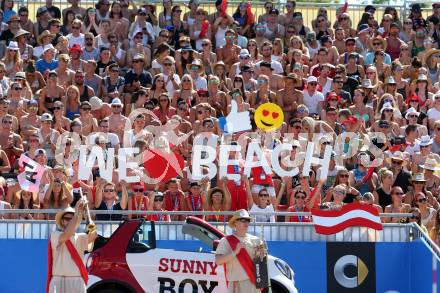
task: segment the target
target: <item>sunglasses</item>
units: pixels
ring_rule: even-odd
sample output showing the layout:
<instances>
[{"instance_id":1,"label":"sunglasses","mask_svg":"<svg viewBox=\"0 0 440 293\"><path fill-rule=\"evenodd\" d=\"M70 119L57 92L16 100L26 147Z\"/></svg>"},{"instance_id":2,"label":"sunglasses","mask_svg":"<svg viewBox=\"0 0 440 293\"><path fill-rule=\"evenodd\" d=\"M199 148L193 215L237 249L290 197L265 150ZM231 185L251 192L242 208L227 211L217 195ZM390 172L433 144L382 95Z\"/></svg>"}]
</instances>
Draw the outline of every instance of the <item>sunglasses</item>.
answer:
<instances>
[{"instance_id":1,"label":"sunglasses","mask_svg":"<svg viewBox=\"0 0 440 293\"><path fill-rule=\"evenodd\" d=\"M81 108L81 110L86 111L91 111L91 108L87 108L89 107L85 108Z\"/></svg>"},{"instance_id":2,"label":"sunglasses","mask_svg":"<svg viewBox=\"0 0 440 293\"><path fill-rule=\"evenodd\" d=\"M418 216L414 216L414 215L409 218L412 219L414 220L414 219L418 220L421 218Z\"/></svg>"},{"instance_id":3,"label":"sunglasses","mask_svg":"<svg viewBox=\"0 0 440 293\"><path fill-rule=\"evenodd\" d=\"M16 91L19 91L23 89L20 87L13 87L12 89Z\"/></svg>"},{"instance_id":4,"label":"sunglasses","mask_svg":"<svg viewBox=\"0 0 440 293\"><path fill-rule=\"evenodd\" d=\"M107 192L114 192L114 189L105 189L102 191Z\"/></svg>"},{"instance_id":5,"label":"sunglasses","mask_svg":"<svg viewBox=\"0 0 440 293\"><path fill-rule=\"evenodd\" d=\"M402 161L392 160L392 164L399 165L400 165L404 162Z\"/></svg>"},{"instance_id":6,"label":"sunglasses","mask_svg":"<svg viewBox=\"0 0 440 293\"><path fill-rule=\"evenodd\" d=\"M72 26L72 29L80 29L80 27Z\"/></svg>"},{"instance_id":7,"label":"sunglasses","mask_svg":"<svg viewBox=\"0 0 440 293\"><path fill-rule=\"evenodd\" d=\"M143 192L143 189L133 189L133 192L138 193Z\"/></svg>"},{"instance_id":8,"label":"sunglasses","mask_svg":"<svg viewBox=\"0 0 440 293\"><path fill-rule=\"evenodd\" d=\"M236 221L243 223L250 223L250 220L249 219L245 219L241 218L243 219L239 219Z\"/></svg>"},{"instance_id":9,"label":"sunglasses","mask_svg":"<svg viewBox=\"0 0 440 293\"><path fill-rule=\"evenodd\" d=\"M422 203L428 202L427 201L427 199L425 198L420 198L422 199L418 199L417 202Z\"/></svg>"},{"instance_id":10,"label":"sunglasses","mask_svg":"<svg viewBox=\"0 0 440 293\"><path fill-rule=\"evenodd\" d=\"M340 174L339 177L345 178L349 178L349 175L347 174Z\"/></svg>"},{"instance_id":11,"label":"sunglasses","mask_svg":"<svg viewBox=\"0 0 440 293\"><path fill-rule=\"evenodd\" d=\"M395 192L392 194L396 195L400 195L400 196L405 194L402 192Z\"/></svg>"},{"instance_id":12,"label":"sunglasses","mask_svg":"<svg viewBox=\"0 0 440 293\"><path fill-rule=\"evenodd\" d=\"M3 124L12 124L13 122L9 120L5 121L2 121Z\"/></svg>"},{"instance_id":13,"label":"sunglasses","mask_svg":"<svg viewBox=\"0 0 440 293\"><path fill-rule=\"evenodd\" d=\"M74 218L72 217L62 217L62 220L66 221L70 221Z\"/></svg>"},{"instance_id":14,"label":"sunglasses","mask_svg":"<svg viewBox=\"0 0 440 293\"><path fill-rule=\"evenodd\" d=\"M259 194L259 197L269 197L269 194L263 193L265 194Z\"/></svg>"},{"instance_id":15,"label":"sunglasses","mask_svg":"<svg viewBox=\"0 0 440 293\"><path fill-rule=\"evenodd\" d=\"M172 63L164 63L163 65L167 67L172 66Z\"/></svg>"},{"instance_id":16,"label":"sunglasses","mask_svg":"<svg viewBox=\"0 0 440 293\"><path fill-rule=\"evenodd\" d=\"M209 43L202 43L202 47L206 47L209 46Z\"/></svg>"},{"instance_id":17,"label":"sunglasses","mask_svg":"<svg viewBox=\"0 0 440 293\"><path fill-rule=\"evenodd\" d=\"M133 60L133 63L143 63L143 61L141 60Z\"/></svg>"},{"instance_id":18,"label":"sunglasses","mask_svg":"<svg viewBox=\"0 0 440 293\"><path fill-rule=\"evenodd\" d=\"M307 84L311 86L315 86L318 84L315 82L311 82Z\"/></svg>"},{"instance_id":19,"label":"sunglasses","mask_svg":"<svg viewBox=\"0 0 440 293\"><path fill-rule=\"evenodd\" d=\"M154 202L163 202L163 198L161 197L156 197L154 200Z\"/></svg>"},{"instance_id":20,"label":"sunglasses","mask_svg":"<svg viewBox=\"0 0 440 293\"><path fill-rule=\"evenodd\" d=\"M306 196L295 196L296 199L304 199L302 200L306 199Z\"/></svg>"},{"instance_id":21,"label":"sunglasses","mask_svg":"<svg viewBox=\"0 0 440 293\"><path fill-rule=\"evenodd\" d=\"M378 46L383 44L382 43L378 42L373 43L374 46Z\"/></svg>"}]
</instances>

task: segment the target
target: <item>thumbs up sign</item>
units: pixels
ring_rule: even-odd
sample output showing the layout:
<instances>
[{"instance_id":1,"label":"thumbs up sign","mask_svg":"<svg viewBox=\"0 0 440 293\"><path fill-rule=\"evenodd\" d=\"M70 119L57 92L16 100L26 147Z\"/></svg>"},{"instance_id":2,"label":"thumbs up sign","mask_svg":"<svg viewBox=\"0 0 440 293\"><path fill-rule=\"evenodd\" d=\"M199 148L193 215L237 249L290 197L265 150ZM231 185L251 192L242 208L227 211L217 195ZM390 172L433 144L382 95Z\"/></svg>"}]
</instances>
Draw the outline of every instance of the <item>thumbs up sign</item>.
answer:
<instances>
[{"instance_id":1,"label":"thumbs up sign","mask_svg":"<svg viewBox=\"0 0 440 293\"><path fill-rule=\"evenodd\" d=\"M231 100L231 110L229 114L225 117L219 118L219 126L225 133L231 134L243 131L249 130L252 128L250 118L249 111L238 112L238 108L236 100Z\"/></svg>"}]
</instances>

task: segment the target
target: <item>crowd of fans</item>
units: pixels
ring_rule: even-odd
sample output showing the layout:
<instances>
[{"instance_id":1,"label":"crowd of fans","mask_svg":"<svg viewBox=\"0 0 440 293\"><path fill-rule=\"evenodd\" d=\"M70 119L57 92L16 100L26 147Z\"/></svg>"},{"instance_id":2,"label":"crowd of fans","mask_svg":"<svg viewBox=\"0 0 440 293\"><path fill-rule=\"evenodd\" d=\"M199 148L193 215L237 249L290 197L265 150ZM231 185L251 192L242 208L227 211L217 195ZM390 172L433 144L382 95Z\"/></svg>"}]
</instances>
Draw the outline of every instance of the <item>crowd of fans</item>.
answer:
<instances>
[{"instance_id":1,"label":"crowd of fans","mask_svg":"<svg viewBox=\"0 0 440 293\"><path fill-rule=\"evenodd\" d=\"M338 9L335 23L330 22L325 8L319 8L317 17L308 25L293 1L287 1L280 12L272 1L264 4L265 12L258 16L245 0L231 15L224 11L221 0L215 2L215 12L210 14L195 0L189 0L186 8L164 0L161 6L123 1L99 0L94 7L81 8L78 0L69 0L71 6L61 11L49 1L37 10L35 24L30 20L28 7L15 8L13 0L4 0L1 6L0 61L0 209L58 209L75 204L81 194L87 195L91 209L105 210L168 211L226 211L244 208L253 211L308 211L313 208L338 209L344 204L357 201L375 206L380 212L413 213L411 218L384 218L385 222L417 222L428 230L436 242L440 231L439 195L440 191L440 85L439 80L440 40L440 3L433 3L431 15L424 20L421 5L413 4L409 15L399 15L394 7L386 7L379 19L373 6L367 5L358 24L354 22L344 7ZM292 144L290 159L305 152L302 140L312 140L314 134L325 134L319 141L317 152L321 156L326 145L333 145L336 136L347 132L354 133L358 141L370 141L385 153L386 160L372 170L361 163L366 155L373 156L368 147L339 163L332 154L328 176L321 179L322 170L316 165L307 176L282 177L266 173L262 167L253 168L249 178L245 175L241 164L227 166L229 173L240 174L240 180L221 178L194 180L191 174L191 158L195 135L202 133L222 144L227 136L231 144L245 145L257 140L268 154L280 142ZM160 147L183 157L183 175L159 184L127 183L117 178L109 182L101 178L97 167L89 180L78 180L78 144L96 145L105 150L122 148L126 122L131 123L129 142L143 151ZM38 194L22 190L16 178L20 171L18 160L23 153L46 168ZM284 112L284 123L275 131L266 133L257 128L253 120L255 109L266 101L278 104ZM225 135L217 120L229 114L232 100L236 101L239 112L249 111L253 129L248 132ZM149 132L146 127L163 125L171 121L179 126L172 131L179 136L190 134L181 144L175 146L163 136ZM259 214L256 221L311 222L308 216L281 217ZM2 218L51 219L51 215L21 214L0 214ZM149 219L167 221L182 220L182 216L159 215L145 216ZM99 214L96 220L121 220L121 215ZM129 120L130 113L143 107L151 114L140 114ZM205 216L208 221L226 221L227 215ZM64 136L61 158L56 156L59 136ZM352 145L347 137L343 142L343 152L348 153ZM387 140L380 142L374 133L383 133ZM152 172L140 163L140 170L146 174ZM144 215L128 215L132 219Z\"/></svg>"}]
</instances>

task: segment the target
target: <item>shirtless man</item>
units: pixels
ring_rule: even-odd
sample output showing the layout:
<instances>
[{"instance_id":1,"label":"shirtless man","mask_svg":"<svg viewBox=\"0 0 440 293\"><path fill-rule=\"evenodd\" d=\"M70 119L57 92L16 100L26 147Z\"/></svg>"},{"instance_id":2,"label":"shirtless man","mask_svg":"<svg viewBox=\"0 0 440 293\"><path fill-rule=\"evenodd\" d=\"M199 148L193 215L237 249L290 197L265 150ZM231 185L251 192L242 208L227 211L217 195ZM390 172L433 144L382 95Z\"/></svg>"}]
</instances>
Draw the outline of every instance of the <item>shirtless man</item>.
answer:
<instances>
[{"instance_id":1,"label":"shirtless man","mask_svg":"<svg viewBox=\"0 0 440 293\"><path fill-rule=\"evenodd\" d=\"M273 72L273 68L271 67L271 63L267 62L261 62L260 65L260 74L268 76L269 80L269 84L270 90L276 92L280 90L284 87L284 81L282 76L278 74L274 74Z\"/></svg>"},{"instance_id":2,"label":"shirtless man","mask_svg":"<svg viewBox=\"0 0 440 293\"><path fill-rule=\"evenodd\" d=\"M96 96L92 96L89 101L91 105L92 110L91 113L98 121L110 116L112 112L110 104L106 103L104 103L101 99Z\"/></svg>"},{"instance_id":3,"label":"shirtless man","mask_svg":"<svg viewBox=\"0 0 440 293\"><path fill-rule=\"evenodd\" d=\"M81 70L77 70L75 73L74 78L74 83L78 88L80 92L80 100L81 102L88 101L91 97L95 96L94 90L90 87L84 84L85 73Z\"/></svg>"},{"instance_id":4,"label":"shirtless man","mask_svg":"<svg viewBox=\"0 0 440 293\"><path fill-rule=\"evenodd\" d=\"M12 131L13 116L8 114L3 117L1 121L0 136L0 144L10 160L10 163L13 169L18 167L18 158L24 151L21 137L16 133ZM15 160L11 160L12 157Z\"/></svg>"},{"instance_id":5,"label":"shirtless man","mask_svg":"<svg viewBox=\"0 0 440 293\"><path fill-rule=\"evenodd\" d=\"M91 133L96 132L98 128L98 124L96 118L94 118L91 114L91 106L90 102L86 101L81 103L80 110L80 115L79 120L81 121L82 125L82 135L86 136L90 134Z\"/></svg>"},{"instance_id":6,"label":"shirtless man","mask_svg":"<svg viewBox=\"0 0 440 293\"><path fill-rule=\"evenodd\" d=\"M28 109L28 114L21 117L19 121L20 123L20 133L23 139L23 140L27 140L28 136L30 132L38 130L41 126L40 117L36 114L38 114L38 102L33 99L28 102L27 111Z\"/></svg>"},{"instance_id":7,"label":"shirtless man","mask_svg":"<svg viewBox=\"0 0 440 293\"><path fill-rule=\"evenodd\" d=\"M341 55L346 51L345 42L345 36L344 29L342 28L336 28L335 31L335 39L333 43L333 44L337 49L339 54Z\"/></svg>"},{"instance_id":8,"label":"shirtless man","mask_svg":"<svg viewBox=\"0 0 440 293\"><path fill-rule=\"evenodd\" d=\"M225 62L226 67L227 72L233 64L237 62L238 62L238 56L240 52L241 48L238 46L234 44L234 40L236 39L237 35L235 31L231 29L229 29L225 32L225 36L226 44L222 47L217 49L217 61L221 61Z\"/></svg>"},{"instance_id":9,"label":"shirtless man","mask_svg":"<svg viewBox=\"0 0 440 293\"><path fill-rule=\"evenodd\" d=\"M123 136L126 123L126 122L130 122L128 118L121 114L122 113L123 105L120 99L118 98L114 98L111 104L112 113L109 118L109 132L114 133L118 136L122 146L123 148ZM131 130L131 126L130 124L130 128Z\"/></svg>"},{"instance_id":10,"label":"shirtless man","mask_svg":"<svg viewBox=\"0 0 440 293\"><path fill-rule=\"evenodd\" d=\"M57 72L58 76L58 84L66 90L68 86L72 84L75 72L69 68L68 69L68 65L70 62L70 57L66 54L60 54L58 57L58 68L54 70Z\"/></svg>"},{"instance_id":11,"label":"shirtless man","mask_svg":"<svg viewBox=\"0 0 440 293\"><path fill-rule=\"evenodd\" d=\"M289 74L284 78L285 84L284 88L278 91L277 95L277 99L279 106L283 109L285 122L290 121L296 111L298 105L303 103L303 95L301 91L295 89L295 85L299 77L295 74Z\"/></svg>"},{"instance_id":12,"label":"shirtless man","mask_svg":"<svg viewBox=\"0 0 440 293\"><path fill-rule=\"evenodd\" d=\"M10 100L6 98L0 98L0 121L4 116L8 114L10 102ZM18 119L14 116L12 116L12 122L13 120L12 129L15 132L17 132L19 128L19 123Z\"/></svg>"}]
</instances>

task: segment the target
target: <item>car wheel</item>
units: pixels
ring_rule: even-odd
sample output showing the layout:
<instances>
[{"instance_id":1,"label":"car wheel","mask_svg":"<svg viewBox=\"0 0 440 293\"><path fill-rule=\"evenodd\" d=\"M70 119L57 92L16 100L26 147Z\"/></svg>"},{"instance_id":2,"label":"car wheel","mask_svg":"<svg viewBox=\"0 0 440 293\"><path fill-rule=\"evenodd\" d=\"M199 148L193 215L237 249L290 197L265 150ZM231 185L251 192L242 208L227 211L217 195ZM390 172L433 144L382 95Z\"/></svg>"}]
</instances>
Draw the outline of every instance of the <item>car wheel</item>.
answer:
<instances>
[{"instance_id":1,"label":"car wheel","mask_svg":"<svg viewBox=\"0 0 440 293\"><path fill-rule=\"evenodd\" d=\"M288 292L282 285L277 282L273 280L271 280L271 292L274 293L288 293ZM262 292L270 292L270 291L266 289L267 290Z\"/></svg>"},{"instance_id":2,"label":"car wheel","mask_svg":"<svg viewBox=\"0 0 440 293\"><path fill-rule=\"evenodd\" d=\"M98 293L125 293L125 291L117 289L109 288L104 288L99 290L94 292Z\"/></svg>"}]
</instances>

